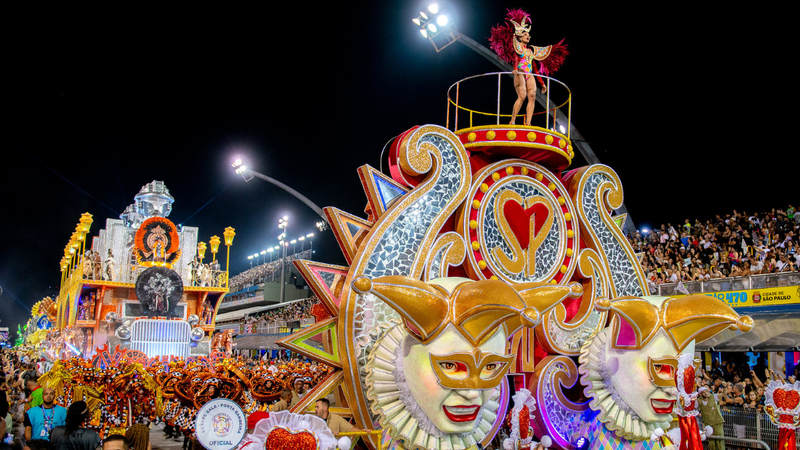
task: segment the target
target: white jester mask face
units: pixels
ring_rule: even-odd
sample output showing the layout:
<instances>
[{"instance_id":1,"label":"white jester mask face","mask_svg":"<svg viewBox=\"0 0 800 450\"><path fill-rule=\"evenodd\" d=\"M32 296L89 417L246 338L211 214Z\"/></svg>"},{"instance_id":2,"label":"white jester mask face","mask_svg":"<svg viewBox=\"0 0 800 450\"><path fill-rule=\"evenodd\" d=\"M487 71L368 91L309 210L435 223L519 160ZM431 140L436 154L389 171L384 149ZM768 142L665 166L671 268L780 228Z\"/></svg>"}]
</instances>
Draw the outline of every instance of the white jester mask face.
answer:
<instances>
[{"instance_id":1,"label":"white jester mask face","mask_svg":"<svg viewBox=\"0 0 800 450\"><path fill-rule=\"evenodd\" d=\"M423 345L410 336L406 337L403 352L403 368L408 387L414 399L434 426L445 433L467 433L472 431L483 407L500 383L509 367L513 356L505 356L505 333L502 328L477 348L473 346L451 325L435 339L427 345Z\"/></svg>"},{"instance_id":2,"label":"white jester mask face","mask_svg":"<svg viewBox=\"0 0 800 450\"><path fill-rule=\"evenodd\" d=\"M677 399L677 390L674 379L677 363L677 350L664 331L660 330L641 350L614 350L609 344L606 350L606 366L615 390L622 399L643 421L652 423L670 421L673 408Z\"/></svg>"}]
</instances>

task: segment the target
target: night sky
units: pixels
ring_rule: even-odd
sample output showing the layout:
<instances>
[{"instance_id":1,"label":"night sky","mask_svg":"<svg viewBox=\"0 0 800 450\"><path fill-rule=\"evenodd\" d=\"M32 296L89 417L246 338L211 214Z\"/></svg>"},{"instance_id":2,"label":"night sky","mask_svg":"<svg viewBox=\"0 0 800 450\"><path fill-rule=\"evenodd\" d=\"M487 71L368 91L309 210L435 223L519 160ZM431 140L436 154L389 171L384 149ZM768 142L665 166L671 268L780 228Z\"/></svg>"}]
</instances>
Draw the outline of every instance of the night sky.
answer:
<instances>
[{"instance_id":1,"label":"night sky","mask_svg":"<svg viewBox=\"0 0 800 450\"><path fill-rule=\"evenodd\" d=\"M445 125L446 89L461 78L498 70L486 60L458 42L438 54L410 21L425 4L414 1L295 3L281 8L271 2L252 7L199 9L143 9L137 4L90 9L5 11L2 154L3 214L0 253L0 325L14 328L29 317L32 304L59 289L59 259L82 212L94 214L93 235L105 225L105 218L117 218L145 183L163 179L175 200L171 221L199 228L202 241L232 225L237 233L231 252L232 275L250 266L245 256L277 244L279 216L291 215L290 238L316 231L317 215L289 195L258 178L246 183L229 167L234 156L241 156L256 170L291 185L320 206L334 206L362 216L366 201L355 169L364 164L379 166L381 150L388 141L411 127L429 123ZM565 37L571 53L556 77L569 85L573 95L573 122L605 164L612 166L622 178L628 208L638 227L745 210L764 210L797 202L798 157L793 137L782 137L791 127L787 57L779 48L789 33L772 10L688 12L684 7L651 4L634 10L599 7L589 10L565 3L533 8L535 3L472 1L450 2L462 33L487 46L490 27L503 21L507 7L527 7L534 17L532 44L549 45ZM343 265L344 261L329 230L314 239L315 260ZM584 165L579 155L571 167ZM507 114L514 97L505 100Z\"/></svg>"}]
</instances>

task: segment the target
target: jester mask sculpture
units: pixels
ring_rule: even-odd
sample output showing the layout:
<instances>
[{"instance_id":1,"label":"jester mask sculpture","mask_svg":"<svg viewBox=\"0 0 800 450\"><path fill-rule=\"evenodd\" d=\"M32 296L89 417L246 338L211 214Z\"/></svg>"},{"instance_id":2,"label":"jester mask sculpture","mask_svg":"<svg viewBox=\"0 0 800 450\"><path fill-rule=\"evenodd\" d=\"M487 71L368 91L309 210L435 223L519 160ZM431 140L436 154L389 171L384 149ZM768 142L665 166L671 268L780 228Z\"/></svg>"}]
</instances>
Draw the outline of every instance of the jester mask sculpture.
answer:
<instances>
[{"instance_id":1,"label":"jester mask sculpture","mask_svg":"<svg viewBox=\"0 0 800 450\"><path fill-rule=\"evenodd\" d=\"M649 297L626 297L598 302L598 308L608 310L611 315L611 324L586 343L581 352L579 369L586 387L583 393L591 399L590 408L598 412L597 419L606 430L598 429L590 440L598 442L598 433L613 432L616 439L646 441L653 435L661 436L657 429L667 429L672 418L672 412L679 395L675 380L680 352L693 353L695 341L702 341L730 327L745 332L752 328L753 322L749 316L740 316L724 303L712 297L698 295L679 298Z\"/></svg>"},{"instance_id":2,"label":"jester mask sculpture","mask_svg":"<svg viewBox=\"0 0 800 450\"><path fill-rule=\"evenodd\" d=\"M500 386L514 359L514 354L506 354L506 339L522 327L534 327L539 321L540 316L566 298L580 296L582 289L578 284L556 286L542 283L522 283L513 287L498 280L475 281L462 278L444 278L431 280L430 284L402 276L387 276L371 280L366 277L357 278L352 285L361 294L373 294L386 302L400 314L402 321L395 322L379 339L369 357L366 380L372 412L379 415L382 427L390 430L391 437L402 441L407 449L450 447L451 442L473 445L483 439L498 415ZM462 448L458 443L451 448Z\"/></svg>"}]
</instances>

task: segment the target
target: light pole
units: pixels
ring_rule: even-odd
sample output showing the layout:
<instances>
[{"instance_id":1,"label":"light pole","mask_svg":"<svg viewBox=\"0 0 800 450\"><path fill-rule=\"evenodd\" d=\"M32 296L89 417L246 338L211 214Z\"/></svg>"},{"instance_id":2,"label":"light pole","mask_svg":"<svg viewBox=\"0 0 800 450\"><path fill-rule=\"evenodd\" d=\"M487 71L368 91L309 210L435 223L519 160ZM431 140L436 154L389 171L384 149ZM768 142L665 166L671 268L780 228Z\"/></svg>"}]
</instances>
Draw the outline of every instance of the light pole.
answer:
<instances>
[{"instance_id":1,"label":"light pole","mask_svg":"<svg viewBox=\"0 0 800 450\"><path fill-rule=\"evenodd\" d=\"M296 254L296 246L297 240L295 239L289 242L293 245L293 250L292 255Z\"/></svg>"},{"instance_id":2,"label":"light pole","mask_svg":"<svg viewBox=\"0 0 800 450\"><path fill-rule=\"evenodd\" d=\"M250 261L250 267L252 270L252 263L253 257L252 255L248 255L247 259Z\"/></svg>"},{"instance_id":3,"label":"light pole","mask_svg":"<svg viewBox=\"0 0 800 450\"><path fill-rule=\"evenodd\" d=\"M270 183L275 185L289 193L304 203L318 214L322 219L326 227L329 226L327 219L322 209L309 199L287 185L273 178L255 171L248 167L241 159L237 158L232 164L232 166L235 170L235 172L243 177L245 182L250 181L253 177L257 177Z\"/></svg>"},{"instance_id":4,"label":"light pole","mask_svg":"<svg viewBox=\"0 0 800 450\"><path fill-rule=\"evenodd\" d=\"M313 241L314 233L310 233L306 235L306 238L308 238L310 242L310 258L313 259Z\"/></svg>"},{"instance_id":5,"label":"light pole","mask_svg":"<svg viewBox=\"0 0 800 450\"><path fill-rule=\"evenodd\" d=\"M283 216L279 221L279 229L283 230L279 241L281 245L282 249L281 270L280 293L280 303L283 303L285 298L285 277L286 255L288 244L289 243L285 243L286 235L286 231L288 227L288 216Z\"/></svg>"}]
</instances>

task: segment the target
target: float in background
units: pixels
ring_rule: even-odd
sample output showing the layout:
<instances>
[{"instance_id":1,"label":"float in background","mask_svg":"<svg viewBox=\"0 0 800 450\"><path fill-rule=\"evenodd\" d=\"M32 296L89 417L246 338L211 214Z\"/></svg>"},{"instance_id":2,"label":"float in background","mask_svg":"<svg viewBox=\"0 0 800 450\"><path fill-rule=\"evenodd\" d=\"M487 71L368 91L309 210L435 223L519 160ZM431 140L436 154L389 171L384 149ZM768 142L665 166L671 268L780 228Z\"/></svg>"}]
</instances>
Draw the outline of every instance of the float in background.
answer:
<instances>
[{"instance_id":1,"label":"float in background","mask_svg":"<svg viewBox=\"0 0 800 450\"><path fill-rule=\"evenodd\" d=\"M217 257L221 242L227 247L228 259L235 232L230 226L223 231L223 239L212 235L208 245L200 240L198 227L177 226L168 219L174 200L162 181L154 181L142 187L134 201L118 219L107 219L105 227L92 236L90 231L93 221L91 213L83 214L65 249L59 265L62 273L60 290L56 299L45 298L34 306L26 335L27 344L45 351L50 359L68 358L74 356L91 357L100 349L114 350L118 346L129 351L138 351L149 358L166 356L184 358L210 354L210 338L218 308L228 290L228 262L223 270ZM203 264L207 248L212 254L211 262Z\"/></svg>"}]
</instances>

